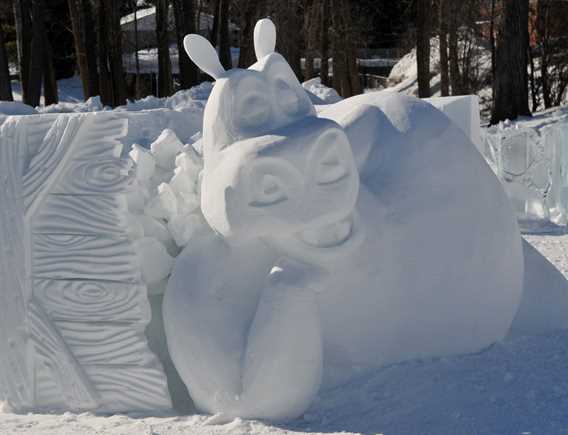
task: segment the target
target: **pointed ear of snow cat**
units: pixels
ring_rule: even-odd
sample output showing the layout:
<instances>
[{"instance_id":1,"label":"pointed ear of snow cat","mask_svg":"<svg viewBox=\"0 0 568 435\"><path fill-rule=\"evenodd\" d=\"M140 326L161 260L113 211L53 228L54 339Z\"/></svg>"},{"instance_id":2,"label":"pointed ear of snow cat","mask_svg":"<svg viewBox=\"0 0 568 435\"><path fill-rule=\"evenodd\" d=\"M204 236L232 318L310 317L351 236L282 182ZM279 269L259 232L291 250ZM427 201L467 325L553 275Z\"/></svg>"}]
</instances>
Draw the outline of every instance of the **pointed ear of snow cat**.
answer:
<instances>
[{"instance_id":1,"label":"pointed ear of snow cat","mask_svg":"<svg viewBox=\"0 0 568 435\"><path fill-rule=\"evenodd\" d=\"M274 24L269 18L265 18L258 21L255 26L254 33L254 44L257 60L260 60L275 51L276 41L276 29Z\"/></svg>"},{"instance_id":2,"label":"pointed ear of snow cat","mask_svg":"<svg viewBox=\"0 0 568 435\"><path fill-rule=\"evenodd\" d=\"M219 60L218 54L210 42L200 35L196 34L190 34L185 36L184 41L184 47L186 52L192 61L203 71L215 79L222 77L226 72Z\"/></svg>"}]
</instances>

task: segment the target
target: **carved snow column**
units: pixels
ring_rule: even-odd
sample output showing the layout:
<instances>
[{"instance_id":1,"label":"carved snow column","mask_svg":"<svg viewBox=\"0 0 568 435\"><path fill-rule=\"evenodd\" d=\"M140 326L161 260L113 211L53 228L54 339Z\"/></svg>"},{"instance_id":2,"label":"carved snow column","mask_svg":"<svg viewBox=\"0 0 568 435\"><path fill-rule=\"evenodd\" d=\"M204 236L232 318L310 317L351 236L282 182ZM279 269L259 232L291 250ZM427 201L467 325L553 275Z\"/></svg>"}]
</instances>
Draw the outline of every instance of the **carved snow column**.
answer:
<instances>
[{"instance_id":1,"label":"carved snow column","mask_svg":"<svg viewBox=\"0 0 568 435\"><path fill-rule=\"evenodd\" d=\"M171 404L162 367L148 348L144 332L150 318L146 287L142 284L135 252L127 236L125 190L129 182L131 169L130 162L119 158L122 146L119 139L126 134L127 121L112 113L45 115L9 118L0 128L0 394L17 410L43 409L82 410L109 412L171 409Z\"/></svg>"}]
</instances>

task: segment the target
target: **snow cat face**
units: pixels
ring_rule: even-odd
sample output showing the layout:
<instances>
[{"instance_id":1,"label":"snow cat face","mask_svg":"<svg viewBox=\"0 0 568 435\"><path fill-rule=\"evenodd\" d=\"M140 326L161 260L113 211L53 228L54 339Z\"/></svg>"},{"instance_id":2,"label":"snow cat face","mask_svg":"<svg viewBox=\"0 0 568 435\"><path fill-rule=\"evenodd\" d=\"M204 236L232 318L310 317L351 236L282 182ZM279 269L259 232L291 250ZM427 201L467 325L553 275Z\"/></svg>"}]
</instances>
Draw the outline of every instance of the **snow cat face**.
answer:
<instances>
[{"instance_id":1,"label":"snow cat face","mask_svg":"<svg viewBox=\"0 0 568 435\"><path fill-rule=\"evenodd\" d=\"M359 186L359 178L349 142L342 128L333 121L316 117L314 106L285 59L274 51L276 36L274 26L270 20L259 20L255 28L255 49L258 61L248 69L236 69L225 71L221 66L214 49L205 39L195 35L186 36L185 44L188 54L198 66L217 80L205 109L203 131L203 147L204 167L201 196L203 212L212 228L228 239L239 240L262 237L289 235L334 223L348 216L355 207Z\"/></svg>"}]
</instances>

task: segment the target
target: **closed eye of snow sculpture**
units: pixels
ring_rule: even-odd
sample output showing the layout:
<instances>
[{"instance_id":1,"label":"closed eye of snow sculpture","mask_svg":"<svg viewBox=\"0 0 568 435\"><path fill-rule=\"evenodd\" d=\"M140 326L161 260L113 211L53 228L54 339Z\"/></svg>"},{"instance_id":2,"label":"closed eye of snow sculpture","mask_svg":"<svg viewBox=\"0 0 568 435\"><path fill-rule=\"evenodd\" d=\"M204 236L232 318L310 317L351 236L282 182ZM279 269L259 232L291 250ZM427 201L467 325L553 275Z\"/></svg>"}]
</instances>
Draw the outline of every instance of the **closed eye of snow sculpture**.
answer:
<instances>
[{"instance_id":1,"label":"closed eye of snow sculpture","mask_svg":"<svg viewBox=\"0 0 568 435\"><path fill-rule=\"evenodd\" d=\"M442 113L418 99L386 92L359 95L328 107L318 114L284 58L274 51L275 27L265 18L255 28L255 49L258 61L248 69L223 70L212 46L199 35L186 36L185 47L192 61L217 80L205 110L203 136L202 211L213 232L196 237L179 256L164 301L165 329L171 356L199 410L233 416L281 420L296 417L308 408L318 391L344 381L365 370L409 358L438 356L477 351L506 336L517 310L523 287L523 251L517 225L504 191L468 138Z\"/></svg>"}]
</instances>

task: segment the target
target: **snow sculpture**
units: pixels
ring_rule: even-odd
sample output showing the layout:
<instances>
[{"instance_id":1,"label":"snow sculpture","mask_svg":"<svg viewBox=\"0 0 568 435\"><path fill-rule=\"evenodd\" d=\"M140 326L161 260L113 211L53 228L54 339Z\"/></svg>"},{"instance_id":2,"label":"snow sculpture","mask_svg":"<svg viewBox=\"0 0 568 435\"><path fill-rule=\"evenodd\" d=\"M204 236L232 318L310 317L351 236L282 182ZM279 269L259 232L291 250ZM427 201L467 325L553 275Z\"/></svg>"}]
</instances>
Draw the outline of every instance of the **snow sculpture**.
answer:
<instances>
[{"instance_id":1,"label":"snow sculpture","mask_svg":"<svg viewBox=\"0 0 568 435\"><path fill-rule=\"evenodd\" d=\"M120 159L122 145L118 140L126 134L126 120L108 113L73 115L44 115L8 118L0 129L0 399L9 401L12 408L18 411L37 409L111 412L170 409L171 405L165 377L160 364L148 349L144 332L150 318L146 287L142 284L136 254L127 236L125 191L131 170L130 161Z\"/></svg>"},{"instance_id":2,"label":"snow sculpture","mask_svg":"<svg viewBox=\"0 0 568 435\"><path fill-rule=\"evenodd\" d=\"M275 30L270 20L260 20L254 34L258 62L246 70L224 71L211 44L196 34L187 36L184 44L192 61L217 80L204 113L203 148L204 166L201 185L201 208L212 230L194 237L177 259L164 301L165 329L171 356L197 407L208 413L279 420L298 416L305 411L321 387L325 389L370 368L410 358L438 356L477 351L506 336L517 309L523 284L523 253L515 218L502 187L469 139L446 116L428 104L411 97L382 92L354 97L324 108L318 116L284 58L274 52Z\"/></svg>"}]
</instances>

